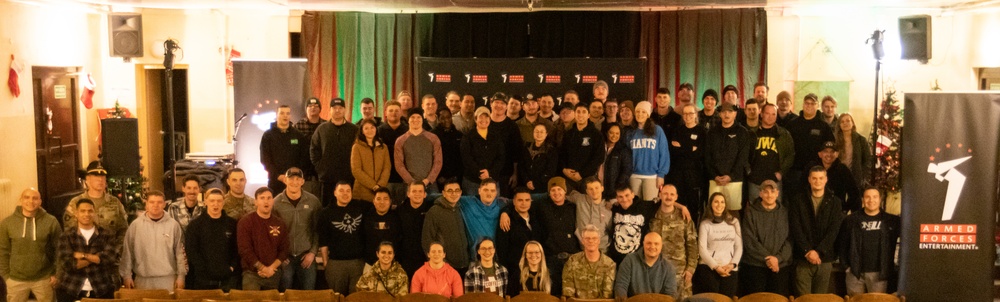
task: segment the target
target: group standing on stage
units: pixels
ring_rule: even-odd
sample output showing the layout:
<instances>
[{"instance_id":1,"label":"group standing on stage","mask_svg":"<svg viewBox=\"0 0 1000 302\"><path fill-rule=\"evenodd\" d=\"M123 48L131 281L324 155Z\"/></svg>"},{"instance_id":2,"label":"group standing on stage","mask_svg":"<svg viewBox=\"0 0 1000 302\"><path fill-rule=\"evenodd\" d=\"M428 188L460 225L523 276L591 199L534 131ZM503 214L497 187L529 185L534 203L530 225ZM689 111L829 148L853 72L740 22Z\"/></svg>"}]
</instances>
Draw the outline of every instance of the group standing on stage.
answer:
<instances>
[{"instance_id":1,"label":"group standing on stage","mask_svg":"<svg viewBox=\"0 0 1000 302\"><path fill-rule=\"evenodd\" d=\"M276 120L261 138L260 157L269 184L245 194L247 173L237 167L226 174L226 190L204 187L196 175L181 180L182 198L166 201L161 191L146 192L145 211L129 225L122 202L106 192L108 174L97 160L86 168L86 191L71 200L61 220L44 211L38 190L24 189L15 212L0 223L0 275L6 283L9 301L22 302L33 292L38 301L74 301L85 297L110 299L117 288L174 289L313 289L326 286L341 294L372 290L398 296L419 292L455 297L474 291L513 297L524 290L577 298L622 298L644 293L661 293L680 299L706 291L732 296L767 291L783 295L827 292L834 266L845 267L848 294L886 291L893 272L900 218L882 211L882 192L869 186L872 155L868 140L858 133L851 114L837 114L835 98L804 95L802 111L794 113L791 93L782 92L770 103L766 84L756 83L753 95L741 109L739 90L733 86L703 91L700 111L692 84L680 84L675 95L661 87L651 101L610 99L608 85L601 80L593 85L593 100L586 102L574 91L564 92L558 105L551 94L521 96L496 93L484 104L452 90L442 97L427 94L416 100L405 91L381 104L382 117L375 114L379 104L367 98L360 102L362 118L353 124L346 119L347 103L338 97L329 102L330 120L320 118L324 103L313 97L305 101L306 116L294 123L288 105L278 107Z\"/></svg>"}]
</instances>

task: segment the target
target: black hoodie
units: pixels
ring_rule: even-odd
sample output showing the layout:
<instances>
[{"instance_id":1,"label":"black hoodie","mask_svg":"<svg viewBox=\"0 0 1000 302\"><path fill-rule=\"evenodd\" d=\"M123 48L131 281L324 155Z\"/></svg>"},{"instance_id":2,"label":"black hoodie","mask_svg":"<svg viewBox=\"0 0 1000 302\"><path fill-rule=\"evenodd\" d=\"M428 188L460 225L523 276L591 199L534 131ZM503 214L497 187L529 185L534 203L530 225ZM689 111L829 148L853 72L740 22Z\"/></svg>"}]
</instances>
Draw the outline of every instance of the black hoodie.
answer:
<instances>
[{"instance_id":1,"label":"black hoodie","mask_svg":"<svg viewBox=\"0 0 1000 302\"><path fill-rule=\"evenodd\" d=\"M260 149L260 160L268 174L270 180L276 181L279 175L284 174L286 170L292 167L306 167L308 156L308 138L305 137L290 123L288 128L283 131L277 127L277 122L271 124L271 128L263 133L261 138Z\"/></svg>"}]
</instances>

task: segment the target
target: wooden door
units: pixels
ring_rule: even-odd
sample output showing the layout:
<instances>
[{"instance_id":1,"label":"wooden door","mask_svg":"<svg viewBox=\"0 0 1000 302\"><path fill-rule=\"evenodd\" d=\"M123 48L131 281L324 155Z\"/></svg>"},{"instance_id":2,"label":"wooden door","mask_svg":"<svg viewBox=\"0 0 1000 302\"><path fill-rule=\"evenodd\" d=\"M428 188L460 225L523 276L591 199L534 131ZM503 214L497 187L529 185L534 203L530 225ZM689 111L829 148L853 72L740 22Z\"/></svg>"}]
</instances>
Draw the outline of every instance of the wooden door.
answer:
<instances>
[{"instance_id":1,"label":"wooden door","mask_svg":"<svg viewBox=\"0 0 1000 302\"><path fill-rule=\"evenodd\" d=\"M52 204L57 197L75 193L80 187L77 169L81 169L80 156L80 142L78 110L77 67L32 67L34 94L36 150L38 184L43 200L49 201L47 205ZM52 210L59 210L58 204Z\"/></svg>"}]
</instances>

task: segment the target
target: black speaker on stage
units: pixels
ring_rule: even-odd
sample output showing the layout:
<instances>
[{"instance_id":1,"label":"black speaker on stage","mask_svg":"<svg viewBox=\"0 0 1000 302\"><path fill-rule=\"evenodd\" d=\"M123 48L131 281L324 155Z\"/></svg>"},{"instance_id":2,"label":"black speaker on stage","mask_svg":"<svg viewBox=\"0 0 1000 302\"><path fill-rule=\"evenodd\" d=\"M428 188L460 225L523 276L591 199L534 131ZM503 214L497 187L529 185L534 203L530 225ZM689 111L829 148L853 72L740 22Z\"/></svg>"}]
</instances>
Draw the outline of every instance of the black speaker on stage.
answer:
<instances>
[{"instance_id":1,"label":"black speaker on stage","mask_svg":"<svg viewBox=\"0 0 1000 302\"><path fill-rule=\"evenodd\" d=\"M932 57L931 45L931 16L927 15L916 15L914 16L899 17L899 29L901 49L901 59L916 60L925 63Z\"/></svg>"},{"instance_id":2,"label":"black speaker on stage","mask_svg":"<svg viewBox=\"0 0 1000 302\"><path fill-rule=\"evenodd\" d=\"M140 161L137 118L109 118L101 120L102 142L102 162L104 167L107 171L109 176L114 177L135 177L140 176Z\"/></svg>"},{"instance_id":3,"label":"black speaker on stage","mask_svg":"<svg viewBox=\"0 0 1000 302\"><path fill-rule=\"evenodd\" d=\"M117 57L134 58L143 57L142 20L141 14L135 13L111 13L109 16L109 36L111 57Z\"/></svg>"}]
</instances>

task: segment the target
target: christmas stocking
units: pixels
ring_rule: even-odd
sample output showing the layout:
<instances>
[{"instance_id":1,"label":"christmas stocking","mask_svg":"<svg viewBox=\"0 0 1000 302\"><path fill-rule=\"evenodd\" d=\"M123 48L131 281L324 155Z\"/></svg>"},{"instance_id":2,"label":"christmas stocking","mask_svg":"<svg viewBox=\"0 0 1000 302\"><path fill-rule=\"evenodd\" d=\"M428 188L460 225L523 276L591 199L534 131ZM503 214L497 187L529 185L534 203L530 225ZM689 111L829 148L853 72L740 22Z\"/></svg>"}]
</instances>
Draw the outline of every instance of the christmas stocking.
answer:
<instances>
[{"instance_id":1,"label":"christmas stocking","mask_svg":"<svg viewBox=\"0 0 1000 302\"><path fill-rule=\"evenodd\" d=\"M91 74L87 73L84 81L82 81L83 87L81 94L81 100L84 105L87 109L91 109L93 106L93 98L95 91L96 87L96 83Z\"/></svg>"},{"instance_id":2,"label":"christmas stocking","mask_svg":"<svg viewBox=\"0 0 1000 302\"><path fill-rule=\"evenodd\" d=\"M11 58L11 62L9 70L8 86L13 96L16 98L19 96L20 92L19 84L18 82L19 78L19 74L22 70L21 66L14 60L14 56L12 53Z\"/></svg>"}]
</instances>

